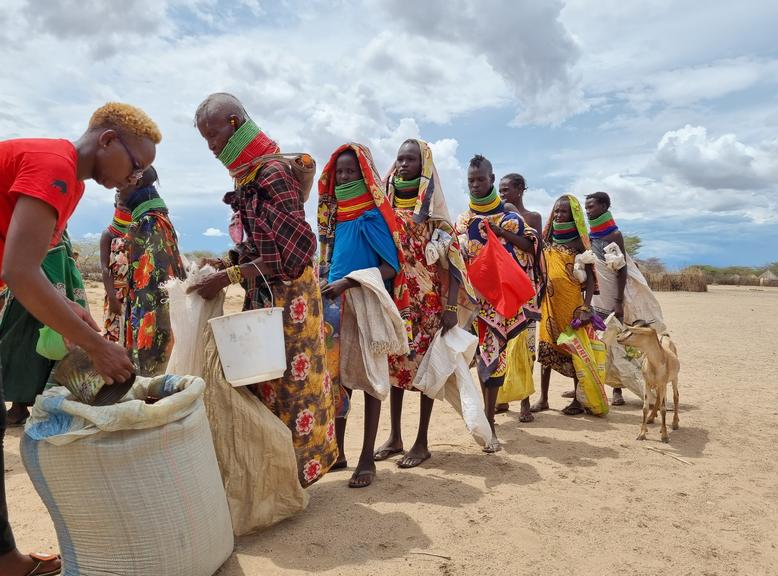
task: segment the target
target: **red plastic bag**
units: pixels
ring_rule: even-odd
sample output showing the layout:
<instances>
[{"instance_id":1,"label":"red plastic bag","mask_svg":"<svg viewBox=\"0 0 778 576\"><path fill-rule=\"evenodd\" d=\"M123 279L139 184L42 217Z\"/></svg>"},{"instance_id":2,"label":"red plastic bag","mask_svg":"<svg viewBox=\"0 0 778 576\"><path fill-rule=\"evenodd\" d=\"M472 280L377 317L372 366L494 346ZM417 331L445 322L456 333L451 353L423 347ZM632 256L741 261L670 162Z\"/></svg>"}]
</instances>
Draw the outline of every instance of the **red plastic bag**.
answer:
<instances>
[{"instance_id":1,"label":"red plastic bag","mask_svg":"<svg viewBox=\"0 0 778 576\"><path fill-rule=\"evenodd\" d=\"M472 284L489 303L502 315L507 318L513 317L535 294L534 286L528 276L509 252L500 242L486 221L487 243L467 267L468 274Z\"/></svg>"}]
</instances>

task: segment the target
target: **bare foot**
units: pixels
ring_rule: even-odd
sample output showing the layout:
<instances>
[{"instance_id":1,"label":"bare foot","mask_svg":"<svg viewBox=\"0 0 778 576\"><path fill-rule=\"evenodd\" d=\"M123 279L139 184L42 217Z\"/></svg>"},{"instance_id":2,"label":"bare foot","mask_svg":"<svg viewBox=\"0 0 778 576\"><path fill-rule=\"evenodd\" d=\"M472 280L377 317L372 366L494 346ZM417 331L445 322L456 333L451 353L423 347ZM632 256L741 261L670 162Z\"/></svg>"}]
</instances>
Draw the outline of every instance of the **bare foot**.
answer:
<instances>
[{"instance_id":1,"label":"bare foot","mask_svg":"<svg viewBox=\"0 0 778 576\"><path fill-rule=\"evenodd\" d=\"M544 411L549 410L549 403L545 400L540 400L531 406L530 411L533 413L541 412Z\"/></svg>"},{"instance_id":2,"label":"bare foot","mask_svg":"<svg viewBox=\"0 0 778 576\"><path fill-rule=\"evenodd\" d=\"M509 411L509 403L501 403L496 405L495 409L495 413L504 413Z\"/></svg>"},{"instance_id":3,"label":"bare foot","mask_svg":"<svg viewBox=\"0 0 778 576\"><path fill-rule=\"evenodd\" d=\"M611 404L613 406L620 406L626 404L622 394L622 390L619 388L614 388L613 393Z\"/></svg>"}]
</instances>

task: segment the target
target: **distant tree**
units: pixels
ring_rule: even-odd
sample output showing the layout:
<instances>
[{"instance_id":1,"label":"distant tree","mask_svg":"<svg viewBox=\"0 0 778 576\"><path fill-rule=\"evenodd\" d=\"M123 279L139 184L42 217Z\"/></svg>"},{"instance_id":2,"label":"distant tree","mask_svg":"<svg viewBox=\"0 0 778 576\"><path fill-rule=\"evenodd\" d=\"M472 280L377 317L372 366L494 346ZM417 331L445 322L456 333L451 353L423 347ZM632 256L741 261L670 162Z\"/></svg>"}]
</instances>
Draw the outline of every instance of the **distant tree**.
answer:
<instances>
[{"instance_id":1,"label":"distant tree","mask_svg":"<svg viewBox=\"0 0 778 576\"><path fill-rule=\"evenodd\" d=\"M78 265L82 274L86 279L95 280L101 278L100 251L99 240L90 238L72 242L73 250L78 253Z\"/></svg>"},{"instance_id":2,"label":"distant tree","mask_svg":"<svg viewBox=\"0 0 778 576\"><path fill-rule=\"evenodd\" d=\"M647 259L637 261L639 267L642 272L647 273L666 273L666 267L660 259L656 257L652 257Z\"/></svg>"},{"instance_id":3,"label":"distant tree","mask_svg":"<svg viewBox=\"0 0 778 576\"><path fill-rule=\"evenodd\" d=\"M637 257L642 246L642 239L637 235L625 235L623 239L626 251L633 259L637 258Z\"/></svg>"}]
</instances>

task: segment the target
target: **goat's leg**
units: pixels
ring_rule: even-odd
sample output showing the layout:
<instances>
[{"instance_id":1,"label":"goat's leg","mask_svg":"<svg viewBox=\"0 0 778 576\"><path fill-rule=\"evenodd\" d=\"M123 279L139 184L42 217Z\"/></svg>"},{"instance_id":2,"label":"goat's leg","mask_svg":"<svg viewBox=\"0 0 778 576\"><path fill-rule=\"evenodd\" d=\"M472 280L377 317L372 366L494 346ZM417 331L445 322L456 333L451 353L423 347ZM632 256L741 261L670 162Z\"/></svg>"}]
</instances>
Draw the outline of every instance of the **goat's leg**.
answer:
<instances>
[{"instance_id":1,"label":"goat's leg","mask_svg":"<svg viewBox=\"0 0 778 576\"><path fill-rule=\"evenodd\" d=\"M642 422L640 432L636 440L645 440L647 433L647 426L646 422L649 408L649 396L648 389L644 390L643 415Z\"/></svg>"},{"instance_id":2,"label":"goat's leg","mask_svg":"<svg viewBox=\"0 0 778 576\"><path fill-rule=\"evenodd\" d=\"M679 427L679 400L678 381L677 377L672 380L673 391L674 411L674 416L672 424L672 429L676 431Z\"/></svg>"},{"instance_id":3,"label":"goat's leg","mask_svg":"<svg viewBox=\"0 0 778 576\"><path fill-rule=\"evenodd\" d=\"M666 421L666 390L662 395L661 406L661 424L660 435L662 442L669 443L669 435L667 430Z\"/></svg>"},{"instance_id":4,"label":"goat's leg","mask_svg":"<svg viewBox=\"0 0 778 576\"><path fill-rule=\"evenodd\" d=\"M647 420L647 424L653 424L656 417L659 409L660 403L659 391L657 390L655 394L655 402L652 407L651 412Z\"/></svg>"}]
</instances>

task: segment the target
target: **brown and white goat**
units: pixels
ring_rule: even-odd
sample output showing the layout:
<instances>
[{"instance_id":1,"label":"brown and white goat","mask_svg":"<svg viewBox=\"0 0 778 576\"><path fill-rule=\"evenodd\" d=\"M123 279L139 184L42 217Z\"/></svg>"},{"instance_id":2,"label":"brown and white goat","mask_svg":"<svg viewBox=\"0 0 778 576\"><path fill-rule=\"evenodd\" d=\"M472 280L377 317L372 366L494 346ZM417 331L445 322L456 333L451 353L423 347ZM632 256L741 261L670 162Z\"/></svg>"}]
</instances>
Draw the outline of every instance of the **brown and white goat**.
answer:
<instances>
[{"instance_id":1,"label":"brown and white goat","mask_svg":"<svg viewBox=\"0 0 778 576\"><path fill-rule=\"evenodd\" d=\"M673 388L674 416L672 426L675 431L679 426L678 410L679 406L678 379L680 364L675 346L668 334L658 335L655 329L643 321L637 321L632 325L628 326L618 335L617 340L620 344L628 344L641 350L643 357L641 368L645 383L643 403L643 420L638 440L645 440L647 432L647 424L653 423L659 409L661 412L662 424L660 432L662 442L669 442L669 436L666 425L666 409L665 405L668 382L672 382ZM650 390L654 391L656 400L650 416L648 416Z\"/></svg>"}]
</instances>

